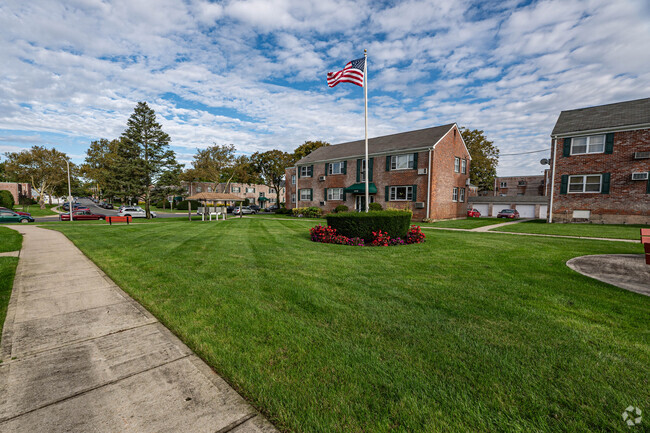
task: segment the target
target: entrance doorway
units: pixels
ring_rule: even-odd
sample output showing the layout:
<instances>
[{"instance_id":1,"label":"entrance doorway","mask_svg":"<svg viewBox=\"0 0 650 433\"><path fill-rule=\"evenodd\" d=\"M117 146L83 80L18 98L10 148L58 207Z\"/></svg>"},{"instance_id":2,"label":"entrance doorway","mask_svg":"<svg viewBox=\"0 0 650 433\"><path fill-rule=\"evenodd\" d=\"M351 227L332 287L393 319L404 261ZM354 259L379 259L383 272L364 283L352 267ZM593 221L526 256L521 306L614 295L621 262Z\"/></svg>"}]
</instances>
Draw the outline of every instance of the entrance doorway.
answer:
<instances>
[{"instance_id":1,"label":"entrance doorway","mask_svg":"<svg viewBox=\"0 0 650 433\"><path fill-rule=\"evenodd\" d=\"M355 209L358 213L359 212L365 211L365 195L357 195L355 199ZM373 195L369 195L370 204L374 202L374 197Z\"/></svg>"}]
</instances>

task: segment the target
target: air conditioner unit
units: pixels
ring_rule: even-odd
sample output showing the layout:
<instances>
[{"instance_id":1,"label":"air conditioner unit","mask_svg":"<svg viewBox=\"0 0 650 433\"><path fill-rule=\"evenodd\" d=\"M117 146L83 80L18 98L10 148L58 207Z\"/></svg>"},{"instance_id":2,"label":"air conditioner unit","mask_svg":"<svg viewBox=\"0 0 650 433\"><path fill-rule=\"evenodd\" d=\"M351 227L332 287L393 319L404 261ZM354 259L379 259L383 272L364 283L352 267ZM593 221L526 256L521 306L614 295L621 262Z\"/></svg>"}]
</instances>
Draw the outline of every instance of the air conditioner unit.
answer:
<instances>
[{"instance_id":1,"label":"air conditioner unit","mask_svg":"<svg viewBox=\"0 0 650 433\"><path fill-rule=\"evenodd\" d=\"M643 151L641 152L635 152L634 155L634 159L645 159L650 158L650 151Z\"/></svg>"},{"instance_id":2,"label":"air conditioner unit","mask_svg":"<svg viewBox=\"0 0 650 433\"><path fill-rule=\"evenodd\" d=\"M425 207L425 203L423 202L416 202L415 204L415 208L418 209L423 209Z\"/></svg>"},{"instance_id":3,"label":"air conditioner unit","mask_svg":"<svg viewBox=\"0 0 650 433\"><path fill-rule=\"evenodd\" d=\"M632 173L632 180L648 180L649 176L648 172L636 172Z\"/></svg>"},{"instance_id":4,"label":"air conditioner unit","mask_svg":"<svg viewBox=\"0 0 650 433\"><path fill-rule=\"evenodd\" d=\"M326 176L320 176L319 179L319 181L324 181L326 180Z\"/></svg>"},{"instance_id":5,"label":"air conditioner unit","mask_svg":"<svg viewBox=\"0 0 650 433\"><path fill-rule=\"evenodd\" d=\"M419 169L418 170L418 175L426 175L428 173L428 169L426 168L421 168Z\"/></svg>"}]
</instances>

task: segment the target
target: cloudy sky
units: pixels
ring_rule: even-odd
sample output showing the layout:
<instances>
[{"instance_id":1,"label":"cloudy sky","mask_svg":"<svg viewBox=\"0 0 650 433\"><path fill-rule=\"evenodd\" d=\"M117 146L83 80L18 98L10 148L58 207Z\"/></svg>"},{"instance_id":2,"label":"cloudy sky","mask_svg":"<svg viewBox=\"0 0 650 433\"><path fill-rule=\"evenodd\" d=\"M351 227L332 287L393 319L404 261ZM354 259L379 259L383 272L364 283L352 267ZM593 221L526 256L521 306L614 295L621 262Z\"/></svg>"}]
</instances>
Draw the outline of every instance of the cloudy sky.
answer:
<instances>
[{"instance_id":1,"label":"cloudy sky","mask_svg":"<svg viewBox=\"0 0 650 433\"><path fill-rule=\"evenodd\" d=\"M5 0L0 3L0 152L19 150L36 144L59 148L80 163L91 140L119 137L137 101L147 101L155 110L181 162L189 162L197 148L232 142L243 155L274 148L291 151L306 140L323 140L336 143L363 138L363 89L346 83L329 90L325 73L341 69L346 62L362 56L365 47L369 55L369 136L377 136L454 122L473 129L482 129L504 154L538 151L550 147L549 134L561 110L641 98L650 97L650 3L646 0L549 0L537 1L495 0L355 1L339 0L238 0L215 2L200 0ZM499 175L539 174L543 168L538 162L547 152L501 157Z\"/></svg>"}]
</instances>

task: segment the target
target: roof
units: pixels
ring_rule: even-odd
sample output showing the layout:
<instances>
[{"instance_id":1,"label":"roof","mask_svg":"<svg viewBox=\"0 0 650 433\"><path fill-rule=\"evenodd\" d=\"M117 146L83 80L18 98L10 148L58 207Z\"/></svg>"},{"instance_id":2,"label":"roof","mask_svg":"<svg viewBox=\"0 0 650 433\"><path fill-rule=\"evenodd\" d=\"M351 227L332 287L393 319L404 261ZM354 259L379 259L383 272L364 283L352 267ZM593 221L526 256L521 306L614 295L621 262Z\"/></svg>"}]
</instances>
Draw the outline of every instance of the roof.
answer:
<instances>
[{"instance_id":1,"label":"roof","mask_svg":"<svg viewBox=\"0 0 650 433\"><path fill-rule=\"evenodd\" d=\"M447 133L451 130L455 123L444 125L413 131L372 138L368 139L368 148L369 154L376 154L387 153L396 151L432 147ZM352 157L365 155L365 140L359 140L328 146L320 147L301 159L295 164L300 165L308 163L340 159L346 159Z\"/></svg>"},{"instance_id":2,"label":"roof","mask_svg":"<svg viewBox=\"0 0 650 433\"><path fill-rule=\"evenodd\" d=\"M562 111L556 123L552 133L553 136L575 132L630 127L640 125L650 125L650 98L641 99L572 110Z\"/></svg>"},{"instance_id":3,"label":"roof","mask_svg":"<svg viewBox=\"0 0 650 433\"><path fill-rule=\"evenodd\" d=\"M199 200L220 201L241 201L245 200L236 195L232 194L225 193L205 192L200 192L202 193L197 193L191 196L186 198L186 200Z\"/></svg>"}]
</instances>

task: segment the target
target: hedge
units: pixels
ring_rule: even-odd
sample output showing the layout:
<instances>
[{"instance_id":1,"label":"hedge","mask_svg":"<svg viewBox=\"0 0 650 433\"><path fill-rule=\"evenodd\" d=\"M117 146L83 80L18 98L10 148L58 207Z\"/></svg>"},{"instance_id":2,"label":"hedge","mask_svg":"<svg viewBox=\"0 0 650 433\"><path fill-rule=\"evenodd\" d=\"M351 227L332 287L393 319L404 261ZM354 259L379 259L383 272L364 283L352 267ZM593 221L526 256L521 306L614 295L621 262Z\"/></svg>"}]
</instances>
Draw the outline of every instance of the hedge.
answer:
<instances>
[{"instance_id":1,"label":"hedge","mask_svg":"<svg viewBox=\"0 0 650 433\"><path fill-rule=\"evenodd\" d=\"M187 200L183 200L176 205L176 210L188 210L188 202ZM196 210L200 205L198 201L196 201L192 200L191 202L192 210Z\"/></svg>"},{"instance_id":2,"label":"hedge","mask_svg":"<svg viewBox=\"0 0 650 433\"><path fill-rule=\"evenodd\" d=\"M367 242L373 240L373 232L380 230L387 233L392 238L398 237L405 238L409 229L412 216L412 213L408 211L400 211L388 210L390 211L358 212L331 213L326 216L327 221L327 225L335 229L338 234L351 238L357 237L362 238Z\"/></svg>"},{"instance_id":3,"label":"hedge","mask_svg":"<svg viewBox=\"0 0 650 433\"><path fill-rule=\"evenodd\" d=\"M13 196L9 191L5 190L1 190L0 193L0 206L5 207L9 209L13 209L14 203L15 205Z\"/></svg>"}]
</instances>

